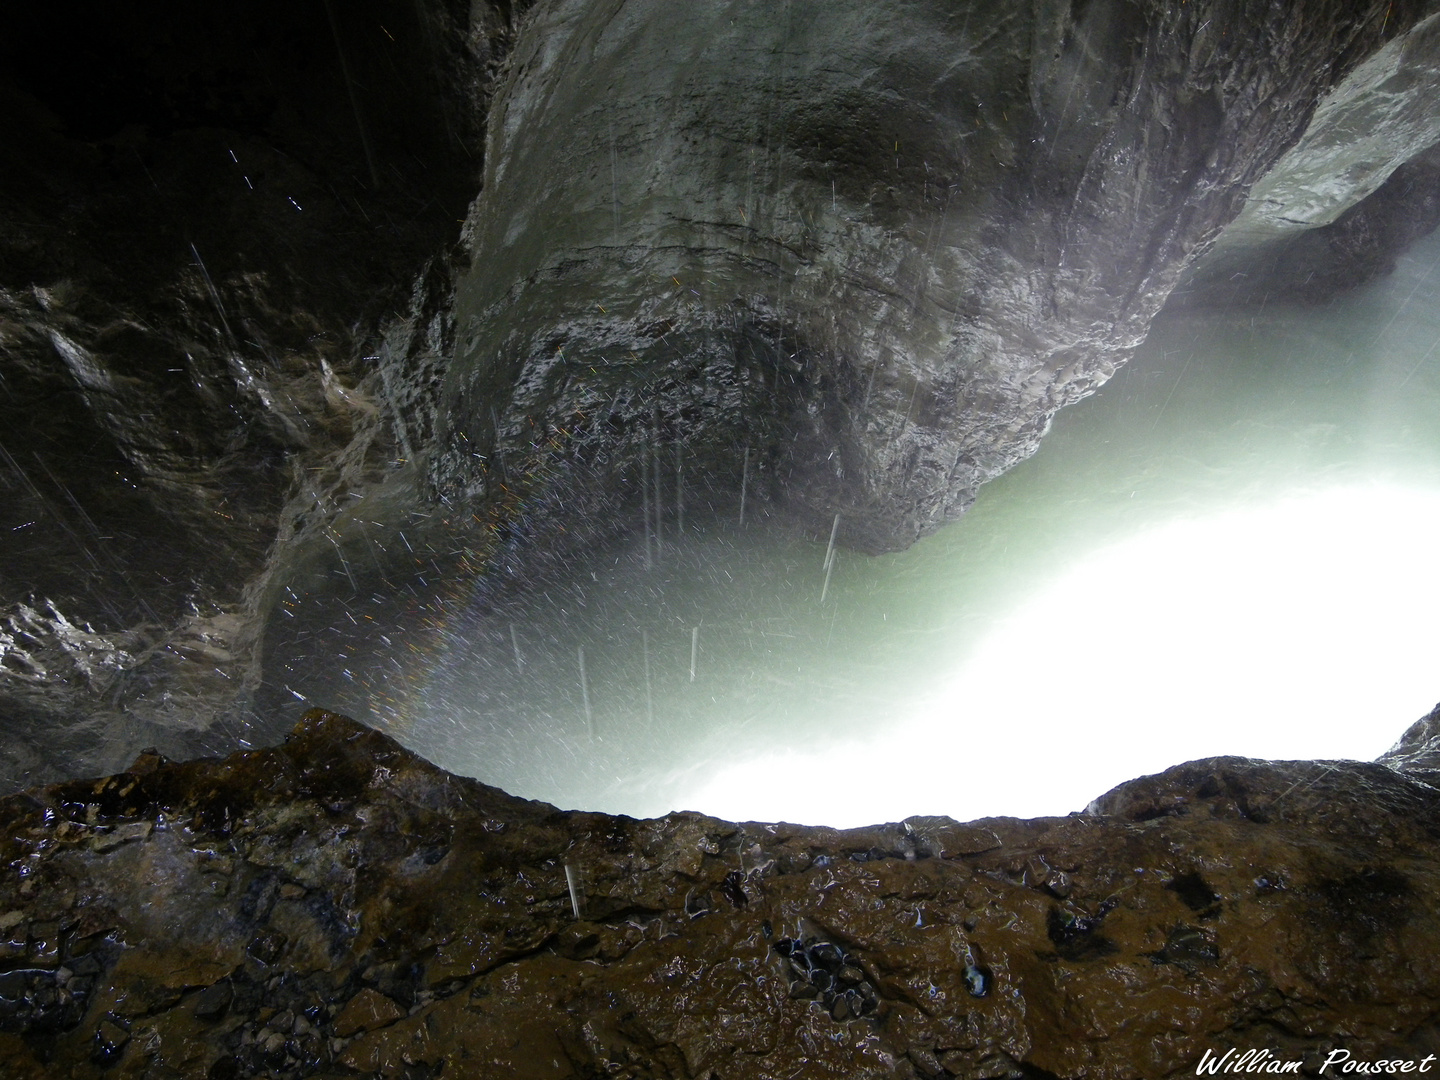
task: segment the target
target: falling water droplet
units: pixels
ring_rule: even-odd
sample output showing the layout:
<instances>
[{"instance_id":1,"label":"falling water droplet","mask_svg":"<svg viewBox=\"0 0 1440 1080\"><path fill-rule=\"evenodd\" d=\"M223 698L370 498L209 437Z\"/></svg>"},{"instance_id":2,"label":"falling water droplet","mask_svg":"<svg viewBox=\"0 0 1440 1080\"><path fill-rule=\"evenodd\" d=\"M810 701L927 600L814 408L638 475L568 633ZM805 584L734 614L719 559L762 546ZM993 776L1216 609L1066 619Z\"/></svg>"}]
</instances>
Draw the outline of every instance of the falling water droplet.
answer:
<instances>
[{"instance_id":1,"label":"falling water droplet","mask_svg":"<svg viewBox=\"0 0 1440 1080\"><path fill-rule=\"evenodd\" d=\"M568 862L564 864L565 876L574 916L577 921L583 919L580 888L578 876L573 867Z\"/></svg>"},{"instance_id":2,"label":"falling water droplet","mask_svg":"<svg viewBox=\"0 0 1440 1080\"><path fill-rule=\"evenodd\" d=\"M653 699L648 642L648 631L642 628L642 651L647 710L647 716L649 723L653 726L654 720Z\"/></svg>"},{"instance_id":3,"label":"falling water droplet","mask_svg":"<svg viewBox=\"0 0 1440 1080\"><path fill-rule=\"evenodd\" d=\"M684 534L684 502L683 479L683 444L677 441L675 445L676 465L676 530L677 538Z\"/></svg>"},{"instance_id":4,"label":"falling water droplet","mask_svg":"<svg viewBox=\"0 0 1440 1080\"><path fill-rule=\"evenodd\" d=\"M641 477L640 484L642 492L642 509L643 523L642 528L644 543L644 566L648 572L652 567L650 490L649 465L650 457L642 448L641 455Z\"/></svg>"},{"instance_id":5,"label":"falling water droplet","mask_svg":"<svg viewBox=\"0 0 1440 1080\"><path fill-rule=\"evenodd\" d=\"M577 649L580 682L582 694L582 700L588 735L593 742L595 738L595 730L588 687L584 647L580 645Z\"/></svg>"},{"instance_id":6,"label":"falling water droplet","mask_svg":"<svg viewBox=\"0 0 1440 1080\"><path fill-rule=\"evenodd\" d=\"M840 515L836 514L834 519L824 562L825 576L820 601L823 605L826 598L830 581L837 555L835 546L840 520Z\"/></svg>"},{"instance_id":7,"label":"falling water droplet","mask_svg":"<svg viewBox=\"0 0 1440 1080\"><path fill-rule=\"evenodd\" d=\"M748 483L748 473L750 449L747 445L744 449L742 471L742 482L739 517L739 525L743 528L745 521L745 512Z\"/></svg>"}]
</instances>

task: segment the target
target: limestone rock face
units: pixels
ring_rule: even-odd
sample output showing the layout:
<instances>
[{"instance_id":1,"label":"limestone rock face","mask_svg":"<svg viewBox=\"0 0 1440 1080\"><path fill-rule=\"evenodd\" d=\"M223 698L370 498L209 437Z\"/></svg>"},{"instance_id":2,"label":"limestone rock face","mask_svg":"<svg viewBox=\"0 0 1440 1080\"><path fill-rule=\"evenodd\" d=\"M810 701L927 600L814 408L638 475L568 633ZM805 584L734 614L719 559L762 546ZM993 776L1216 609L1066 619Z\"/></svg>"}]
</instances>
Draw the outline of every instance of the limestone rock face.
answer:
<instances>
[{"instance_id":1,"label":"limestone rock face","mask_svg":"<svg viewBox=\"0 0 1440 1080\"><path fill-rule=\"evenodd\" d=\"M1408 729L1394 747L1378 760L1383 763L1430 783L1440 780L1440 705Z\"/></svg>"},{"instance_id":2,"label":"limestone rock face","mask_svg":"<svg viewBox=\"0 0 1440 1080\"><path fill-rule=\"evenodd\" d=\"M404 303L415 273L453 237L477 182L489 85L512 35L511 4L361 1L327 6L263 2L222 8L151 2L82 11L66 5L10 6L0 16L0 719L0 785L119 767L142 745L233 747L260 626L245 590L263 576L272 549L397 457L379 410L384 388L373 369L380 321Z\"/></svg>"},{"instance_id":3,"label":"limestone rock face","mask_svg":"<svg viewBox=\"0 0 1440 1080\"><path fill-rule=\"evenodd\" d=\"M735 499L749 466L749 490L818 535L840 514L840 541L871 552L901 548L964 511L979 485L1033 451L1055 412L1103 383L1140 340L1187 265L1247 206L1268 221L1306 193L1324 190L1326 219L1372 192L1396 166L1440 137L1430 103L1440 93L1434 20L1384 3L1117 3L1009 5L849 0L825 5L673 4L660 0L557 0L537 6L492 116L485 188L465 228L474 264L458 281L455 353L440 402L440 445L428 463L434 487L449 498L532 497L563 487L568 527L629 521L644 449L658 442L685 457L697 491Z\"/></svg>"},{"instance_id":4,"label":"limestone rock face","mask_svg":"<svg viewBox=\"0 0 1440 1080\"><path fill-rule=\"evenodd\" d=\"M1204 1054L1252 1050L1314 1069L1336 1048L1367 1062L1440 1053L1440 863L1440 791L1384 764L1205 759L1120 786L1077 816L1039 820L921 818L854 831L723 821L684 812L649 821L558 811L443 772L345 717L312 710L281 747L178 765L149 754L117 776L45 787L0 801L5 862L16 871L0 881L0 1062L7 1077L311 1076L546 1077L1154 1077L1191 1075Z\"/></svg>"}]
</instances>

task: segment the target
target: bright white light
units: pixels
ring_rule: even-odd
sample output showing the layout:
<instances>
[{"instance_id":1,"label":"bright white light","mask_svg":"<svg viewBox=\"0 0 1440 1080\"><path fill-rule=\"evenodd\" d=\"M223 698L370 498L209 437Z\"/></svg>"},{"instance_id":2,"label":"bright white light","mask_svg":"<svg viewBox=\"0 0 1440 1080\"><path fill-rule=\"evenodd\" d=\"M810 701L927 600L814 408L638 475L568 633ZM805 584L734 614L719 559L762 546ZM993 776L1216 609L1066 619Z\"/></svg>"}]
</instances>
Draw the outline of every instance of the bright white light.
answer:
<instances>
[{"instance_id":1,"label":"bright white light","mask_svg":"<svg viewBox=\"0 0 1440 1080\"><path fill-rule=\"evenodd\" d=\"M877 737L817 750L796 747L720 768L684 804L721 817L855 826L929 812L964 819L999 814L1030 816L1068 813L1122 781L1200 757L1225 754L1275 758L1376 758L1440 696L1440 493L1367 486L1331 491L1158 527L1079 561L1014 612L949 678L902 704Z\"/></svg>"}]
</instances>

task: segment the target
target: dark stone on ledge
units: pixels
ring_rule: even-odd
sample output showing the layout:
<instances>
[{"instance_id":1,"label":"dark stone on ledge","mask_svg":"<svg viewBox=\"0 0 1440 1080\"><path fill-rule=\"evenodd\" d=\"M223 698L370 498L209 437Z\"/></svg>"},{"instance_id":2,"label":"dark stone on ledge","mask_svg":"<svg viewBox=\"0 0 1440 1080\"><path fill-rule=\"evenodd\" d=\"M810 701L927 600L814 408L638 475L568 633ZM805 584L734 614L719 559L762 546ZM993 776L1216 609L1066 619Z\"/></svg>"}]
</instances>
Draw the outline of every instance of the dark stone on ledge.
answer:
<instances>
[{"instance_id":1,"label":"dark stone on ledge","mask_svg":"<svg viewBox=\"0 0 1440 1080\"><path fill-rule=\"evenodd\" d=\"M147 755L136 772L45 787L0 800L0 857L13 870L0 883L0 1065L7 1077L726 1077L1081 1077L1096 1080L1191 1074L1205 1051L1258 1048L1312 1068L1336 1045L1364 1061L1440 1051L1440 915L1440 790L1383 764L1206 759L1122 785L1076 816L963 824L935 817L853 830L723 821L688 812L646 821L554 809L439 770L385 736L338 715L312 709L280 747L179 764ZM577 919L566 867L584 894Z\"/></svg>"}]
</instances>

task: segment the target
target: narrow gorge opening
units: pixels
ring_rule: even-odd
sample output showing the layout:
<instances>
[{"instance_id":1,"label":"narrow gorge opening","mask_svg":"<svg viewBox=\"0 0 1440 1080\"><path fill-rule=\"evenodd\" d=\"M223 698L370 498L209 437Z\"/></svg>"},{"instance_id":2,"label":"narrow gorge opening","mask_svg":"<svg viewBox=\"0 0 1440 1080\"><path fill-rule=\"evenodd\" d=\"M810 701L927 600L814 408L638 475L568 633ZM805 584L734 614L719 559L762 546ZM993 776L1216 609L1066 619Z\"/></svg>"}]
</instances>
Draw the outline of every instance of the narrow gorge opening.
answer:
<instances>
[{"instance_id":1,"label":"narrow gorge opening","mask_svg":"<svg viewBox=\"0 0 1440 1080\"><path fill-rule=\"evenodd\" d=\"M674 447L659 448L648 526L530 591L529 607L486 611L484 581L447 581L445 589L477 597L422 637L352 634L354 615L371 621L385 612L336 567L329 613L271 662L285 692L372 720L442 767L554 805L649 817L687 808L734 820L781 820L849 827L922 813L969 817L1067 814L1119 782L1190 759L1228 754L1265 758L1376 758L1431 704L1440 572L1430 552L1440 516L1440 272L1440 240L1428 238L1405 255L1392 275L1320 306L1281 302L1161 315L1136 357L1103 390L1061 414L1036 455L985 487L966 517L904 552L870 557L776 534L763 506L716 502L690 490L677 514ZM387 671L384 687L316 669L314 648L334 649L348 671Z\"/></svg>"}]
</instances>

